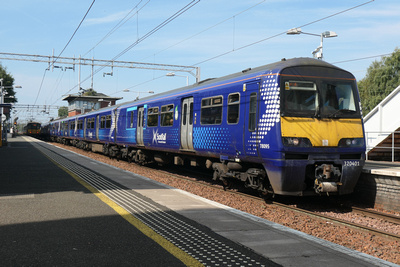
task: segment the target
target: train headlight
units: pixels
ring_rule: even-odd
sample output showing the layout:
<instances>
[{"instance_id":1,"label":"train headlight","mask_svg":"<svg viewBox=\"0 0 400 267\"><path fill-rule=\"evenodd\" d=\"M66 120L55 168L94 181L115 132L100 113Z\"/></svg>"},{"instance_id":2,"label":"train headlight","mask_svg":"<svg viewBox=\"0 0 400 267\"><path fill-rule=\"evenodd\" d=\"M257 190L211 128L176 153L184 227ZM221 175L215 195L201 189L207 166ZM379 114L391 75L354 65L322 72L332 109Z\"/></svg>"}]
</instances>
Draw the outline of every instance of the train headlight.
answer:
<instances>
[{"instance_id":1,"label":"train headlight","mask_svg":"<svg viewBox=\"0 0 400 267\"><path fill-rule=\"evenodd\" d=\"M340 140L338 146L341 147L362 147L364 144L364 138L344 138Z\"/></svg>"},{"instance_id":2,"label":"train headlight","mask_svg":"<svg viewBox=\"0 0 400 267\"><path fill-rule=\"evenodd\" d=\"M282 137L282 141L284 146L301 147L312 147L312 145L309 139L307 138L289 137Z\"/></svg>"}]
</instances>

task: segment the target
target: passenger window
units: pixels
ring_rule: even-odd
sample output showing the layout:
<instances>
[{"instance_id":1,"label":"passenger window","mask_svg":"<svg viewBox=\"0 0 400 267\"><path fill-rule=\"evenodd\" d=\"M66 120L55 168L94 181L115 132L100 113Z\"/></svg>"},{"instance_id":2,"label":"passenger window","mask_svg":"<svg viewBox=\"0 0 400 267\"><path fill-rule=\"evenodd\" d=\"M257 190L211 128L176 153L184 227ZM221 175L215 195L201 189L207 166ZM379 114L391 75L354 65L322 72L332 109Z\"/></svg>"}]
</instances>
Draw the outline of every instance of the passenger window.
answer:
<instances>
[{"instance_id":1,"label":"passenger window","mask_svg":"<svg viewBox=\"0 0 400 267\"><path fill-rule=\"evenodd\" d=\"M133 128L133 111L132 111L128 114L130 114L130 127L128 128Z\"/></svg>"},{"instance_id":2,"label":"passenger window","mask_svg":"<svg viewBox=\"0 0 400 267\"><path fill-rule=\"evenodd\" d=\"M139 110L138 113L138 128L142 128L143 126L143 122L142 124L143 120L143 115L141 110Z\"/></svg>"},{"instance_id":3,"label":"passenger window","mask_svg":"<svg viewBox=\"0 0 400 267\"><path fill-rule=\"evenodd\" d=\"M158 126L159 110L158 106L153 108L148 108L147 126L150 127L154 127Z\"/></svg>"},{"instance_id":4,"label":"passenger window","mask_svg":"<svg viewBox=\"0 0 400 267\"><path fill-rule=\"evenodd\" d=\"M189 125L192 125L193 123L193 102L190 103L190 108L189 113L190 111L189 115L190 113L189 121Z\"/></svg>"},{"instance_id":5,"label":"passenger window","mask_svg":"<svg viewBox=\"0 0 400 267\"><path fill-rule=\"evenodd\" d=\"M106 118L106 128L111 128L111 115L107 115Z\"/></svg>"},{"instance_id":6,"label":"passenger window","mask_svg":"<svg viewBox=\"0 0 400 267\"><path fill-rule=\"evenodd\" d=\"M240 94L238 93L233 93L235 94L230 94L228 97L228 107L227 111L228 115L227 120L228 124L235 124L239 122L239 116L240 98Z\"/></svg>"},{"instance_id":7,"label":"passenger window","mask_svg":"<svg viewBox=\"0 0 400 267\"><path fill-rule=\"evenodd\" d=\"M172 126L173 124L173 115L174 105L172 104L168 105L166 105L161 107L161 126Z\"/></svg>"},{"instance_id":8,"label":"passenger window","mask_svg":"<svg viewBox=\"0 0 400 267\"><path fill-rule=\"evenodd\" d=\"M100 128L105 128L105 116L102 116L100 120Z\"/></svg>"},{"instance_id":9,"label":"passenger window","mask_svg":"<svg viewBox=\"0 0 400 267\"><path fill-rule=\"evenodd\" d=\"M185 102L183 110L183 120L182 118L183 122L183 125L186 125L187 123L187 105Z\"/></svg>"},{"instance_id":10,"label":"passenger window","mask_svg":"<svg viewBox=\"0 0 400 267\"><path fill-rule=\"evenodd\" d=\"M257 109L257 93L251 93L250 97L249 114L249 124L248 128L251 132L256 130Z\"/></svg>"},{"instance_id":11,"label":"passenger window","mask_svg":"<svg viewBox=\"0 0 400 267\"><path fill-rule=\"evenodd\" d=\"M204 125L221 124L222 120L222 106L223 100L222 96L217 97L202 99L201 110L201 124Z\"/></svg>"}]
</instances>

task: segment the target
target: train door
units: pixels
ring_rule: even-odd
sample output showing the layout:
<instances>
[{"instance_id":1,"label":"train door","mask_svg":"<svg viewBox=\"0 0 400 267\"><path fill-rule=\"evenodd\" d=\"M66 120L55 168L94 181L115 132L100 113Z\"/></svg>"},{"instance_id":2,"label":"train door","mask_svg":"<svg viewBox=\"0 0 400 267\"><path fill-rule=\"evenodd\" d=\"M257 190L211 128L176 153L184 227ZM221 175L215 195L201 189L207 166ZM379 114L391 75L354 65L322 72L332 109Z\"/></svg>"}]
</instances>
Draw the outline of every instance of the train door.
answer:
<instances>
[{"instance_id":1,"label":"train door","mask_svg":"<svg viewBox=\"0 0 400 267\"><path fill-rule=\"evenodd\" d=\"M244 131L244 142L243 142L245 149L245 154L249 156L258 156L258 129L257 124L258 118L259 86L259 82L255 83L248 83L243 85L243 89L245 101L244 102L245 107L244 111L245 117L244 115L245 120Z\"/></svg>"},{"instance_id":2,"label":"train door","mask_svg":"<svg viewBox=\"0 0 400 267\"><path fill-rule=\"evenodd\" d=\"M83 130L84 128L83 133L83 138L86 139L87 133L86 134L87 128L87 118L85 118L83 124Z\"/></svg>"},{"instance_id":3,"label":"train door","mask_svg":"<svg viewBox=\"0 0 400 267\"><path fill-rule=\"evenodd\" d=\"M139 107L138 110L137 124L137 128L136 135L137 133L136 139L137 145L144 145L143 141L143 137L144 121L144 107Z\"/></svg>"},{"instance_id":4,"label":"train door","mask_svg":"<svg viewBox=\"0 0 400 267\"><path fill-rule=\"evenodd\" d=\"M192 150L193 148L193 97L183 99L182 103L181 126L181 149L185 149Z\"/></svg>"},{"instance_id":5,"label":"train door","mask_svg":"<svg viewBox=\"0 0 400 267\"><path fill-rule=\"evenodd\" d=\"M96 140L99 141L99 134L100 122L99 115L97 115L95 123L96 133Z\"/></svg>"}]
</instances>

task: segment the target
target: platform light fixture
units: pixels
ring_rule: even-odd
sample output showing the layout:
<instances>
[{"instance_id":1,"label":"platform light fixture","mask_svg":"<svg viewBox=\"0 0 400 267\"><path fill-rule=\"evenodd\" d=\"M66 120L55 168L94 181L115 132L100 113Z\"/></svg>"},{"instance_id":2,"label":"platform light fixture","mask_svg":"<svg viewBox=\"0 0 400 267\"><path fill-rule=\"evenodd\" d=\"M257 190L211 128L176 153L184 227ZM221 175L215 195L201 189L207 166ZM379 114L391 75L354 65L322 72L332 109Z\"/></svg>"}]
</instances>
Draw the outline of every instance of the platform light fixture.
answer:
<instances>
[{"instance_id":1,"label":"platform light fixture","mask_svg":"<svg viewBox=\"0 0 400 267\"><path fill-rule=\"evenodd\" d=\"M301 28L293 28L287 31L288 36L289 35L294 35L303 34L317 36L321 38L320 46L317 47L312 53L314 58L316 58L322 60L323 58L323 40L324 38L328 38L337 37L338 35L333 31L326 31L320 34L318 34L303 32Z\"/></svg>"},{"instance_id":2,"label":"platform light fixture","mask_svg":"<svg viewBox=\"0 0 400 267\"><path fill-rule=\"evenodd\" d=\"M132 91L128 89L124 89L123 92L131 92L136 93L138 94L135 100L139 100L140 96L140 93L143 93L154 94L154 91Z\"/></svg>"},{"instance_id":3,"label":"platform light fixture","mask_svg":"<svg viewBox=\"0 0 400 267\"><path fill-rule=\"evenodd\" d=\"M181 77L185 77L186 79L186 84L188 87L189 83L189 77L187 76L181 75L177 75L173 72L169 72L171 73L167 73L166 76L168 77L172 77L176 76Z\"/></svg>"}]
</instances>

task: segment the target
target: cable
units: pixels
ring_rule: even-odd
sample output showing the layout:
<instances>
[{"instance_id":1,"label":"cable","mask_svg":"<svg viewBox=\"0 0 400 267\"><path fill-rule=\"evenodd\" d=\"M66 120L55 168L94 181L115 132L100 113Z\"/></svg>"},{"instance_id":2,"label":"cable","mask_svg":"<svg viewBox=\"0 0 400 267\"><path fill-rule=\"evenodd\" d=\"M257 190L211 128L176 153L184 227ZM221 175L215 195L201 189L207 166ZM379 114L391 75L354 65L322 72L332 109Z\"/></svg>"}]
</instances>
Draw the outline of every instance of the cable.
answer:
<instances>
[{"instance_id":1,"label":"cable","mask_svg":"<svg viewBox=\"0 0 400 267\"><path fill-rule=\"evenodd\" d=\"M363 3L353 7L347 9L333 14L328 16L321 19L316 20L309 23L305 24L301 26L298 27L300 28L305 27L315 23L335 16L349 11L360 7L371 3L375 1L376 0L371 0L367 2L365 2Z\"/></svg>"},{"instance_id":2,"label":"cable","mask_svg":"<svg viewBox=\"0 0 400 267\"><path fill-rule=\"evenodd\" d=\"M194 0L193 1L171 16L153 29L147 33L142 37L138 39L128 47L113 58L112 60L115 60L130 50L135 46L152 35L171 22L195 5L201 1L199 0L196 1Z\"/></svg>"},{"instance_id":3,"label":"cable","mask_svg":"<svg viewBox=\"0 0 400 267\"><path fill-rule=\"evenodd\" d=\"M243 46L236 49L233 48L231 51L228 51L205 60L197 63L192 66L196 66L201 64L223 56L231 53L235 51L243 49L248 47L274 38L283 35L288 31L285 31L263 39ZM251 7L241 12L210 27L175 44L165 49L160 51L153 55L155 55L164 51L187 40L200 34L216 26L221 24L234 17L245 12L254 7L260 4L265 1L262 1ZM299 27L305 27L310 25L332 17L349 11L362 6L370 3L375 0L372 0L361 4L333 14L314 21L308 23ZM389 55L385 54L383 55L373 56L359 59L355 59L346 61L342 61L333 63L331 64L335 64L365 59L382 56ZM133 86L129 88L131 88L150 82L161 77L157 77L157 78L149 80L139 84Z\"/></svg>"},{"instance_id":4,"label":"cable","mask_svg":"<svg viewBox=\"0 0 400 267\"><path fill-rule=\"evenodd\" d=\"M127 52L135 46L150 36L166 25L177 17L185 12L190 8L199 2L200 0L193 4L194 0L166 20L150 31L147 34L140 38L112 59L113 60L118 58ZM274 35L257 41L237 48L233 48L233 49L194 64L191 66L196 66L215 59L224 56L233 52L247 48L254 45L277 37L286 34L287 31L285 31ZM360 7L368 4L374 2L374 0L371 0L361 4L344 10L305 24L299 27L299 28L308 26L327 19ZM101 67L93 73L96 74L105 67ZM69 90L66 94L67 94L79 85L75 85L74 87ZM91 77L89 76L81 82L87 81Z\"/></svg>"},{"instance_id":5,"label":"cable","mask_svg":"<svg viewBox=\"0 0 400 267\"><path fill-rule=\"evenodd\" d=\"M171 48L182 43L199 35L226 22L227 21L232 19L244 13L266 1L267 0L262 0L262 1L246 9L239 12L234 15L215 24L195 34L176 43L164 49L159 51L152 55L153 56L154 56ZM147 56L147 57L141 59L141 61L142 61L151 56Z\"/></svg>"},{"instance_id":6,"label":"cable","mask_svg":"<svg viewBox=\"0 0 400 267\"><path fill-rule=\"evenodd\" d=\"M41 83L39 88L38 93L35 100L34 105L35 105L37 101L41 91L45 77L47 69L48 71L49 69L50 68L46 68L43 75Z\"/></svg>"},{"instance_id":7,"label":"cable","mask_svg":"<svg viewBox=\"0 0 400 267\"><path fill-rule=\"evenodd\" d=\"M55 63L61 55L65 50L69 44L72 40L78 30L88 14L90 10L95 2L95 0L93 0L92 4L91 4L86 13L84 16L76 29L67 43L55 60L53 61L52 65L53 67Z\"/></svg>"},{"instance_id":8,"label":"cable","mask_svg":"<svg viewBox=\"0 0 400 267\"><path fill-rule=\"evenodd\" d=\"M124 18L119 21L101 40L88 51L82 56L84 56L91 52L93 50L102 42L110 36L122 26L129 20L133 17L138 14L138 12L142 10L151 0L149 0L139 9L127 19L126 18L139 6L142 1L143 0L140 0L138 4L129 11Z\"/></svg>"},{"instance_id":9,"label":"cable","mask_svg":"<svg viewBox=\"0 0 400 267\"><path fill-rule=\"evenodd\" d=\"M55 63L61 55L65 50L69 44L72 40L78 30L88 14L92 7L95 2L95 0L93 0L93 1L82 19L78 26L75 30L71 37L60 53L55 60L54 60L49 68L45 69L45 70L41 83L38 93L35 100L34 104L36 104L38 98L43 84L46 72L46 71L50 69L50 67L54 66Z\"/></svg>"},{"instance_id":10,"label":"cable","mask_svg":"<svg viewBox=\"0 0 400 267\"><path fill-rule=\"evenodd\" d=\"M144 36L138 39L133 43L121 52L115 56L112 60L116 60L117 59L126 53L130 50L135 46L149 37L174 20L195 5L201 1L199 0L193 0L174 14L144 35ZM105 66L97 69L93 72L93 76L99 72L103 69L105 68ZM67 94L78 86L79 85L75 85L74 87L67 91L64 95ZM88 76L88 77L81 81L81 83L82 83L88 80L92 76ZM53 104L59 100L61 98L58 98Z\"/></svg>"},{"instance_id":11,"label":"cable","mask_svg":"<svg viewBox=\"0 0 400 267\"><path fill-rule=\"evenodd\" d=\"M392 55L392 53L386 53L388 54L383 54L379 55L371 56L361 58L353 59L346 60L334 62L330 64L338 64L345 63L349 62L362 60L378 57L382 57Z\"/></svg>"},{"instance_id":12,"label":"cable","mask_svg":"<svg viewBox=\"0 0 400 267\"><path fill-rule=\"evenodd\" d=\"M196 66L209 61L220 57L231 53L251 46L260 43L274 38L287 33L287 31L285 31L263 39L231 50L202 61L192 65ZM327 19L337 15L342 14L349 11L360 7L373 2L375 0L371 0L369 1L364 3L347 9L333 14L314 21L305 24L301 26L298 26L298 28L303 28L305 27L316 23Z\"/></svg>"}]
</instances>

